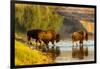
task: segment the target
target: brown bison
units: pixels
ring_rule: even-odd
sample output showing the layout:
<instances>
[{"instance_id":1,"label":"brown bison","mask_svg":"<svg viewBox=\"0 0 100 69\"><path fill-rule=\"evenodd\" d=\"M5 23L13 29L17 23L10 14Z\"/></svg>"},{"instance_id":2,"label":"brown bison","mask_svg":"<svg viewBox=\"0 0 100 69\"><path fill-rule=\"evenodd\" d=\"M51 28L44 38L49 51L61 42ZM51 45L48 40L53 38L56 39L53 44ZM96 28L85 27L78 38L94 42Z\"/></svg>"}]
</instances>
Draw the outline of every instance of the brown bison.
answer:
<instances>
[{"instance_id":1,"label":"brown bison","mask_svg":"<svg viewBox=\"0 0 100 69\"><path fill-rule=\"evenodd\" d=\"M86 40L87 42L88 38L88 33L85 31L77 31L79 32L74 32L72 35L72 39L73 45L74 47L74 43L78 41L79 41L81 47L81 44L83 47L83 40Z\"/></svg>"},{"instance_id":2,"label":"brown bison","mask_svg":"<svg viewBox=\"0 0 100 69\"><path fill-rule=\"evenodd\" d=\"M59 42L60 38L60 35L55 32L54 30L50 30L44 31L39 29L35 29L33 30L29 30L27 33L27 38L29 42L31 38L36 39L36 43L38 41L41 43L42 40L46 45L49 50L48 43L50 42L54 45L55 45L54 42L54 41Z\"/></svg>"},{"instance_id":3,"label":"brown bison","mask_svg":"<svg viewBox=\"0 0 100 69\"><path fill-rule=\"evenodd\" d=\"M55 45L54 42L54 41L59 42L60 38L60 35L58 34L53 30L46 30L48 31L43 31L38 34L39 39L43 41L44 41L44 42L47 46L50 41L53 45Z\"/></svg>"}]
</instances>

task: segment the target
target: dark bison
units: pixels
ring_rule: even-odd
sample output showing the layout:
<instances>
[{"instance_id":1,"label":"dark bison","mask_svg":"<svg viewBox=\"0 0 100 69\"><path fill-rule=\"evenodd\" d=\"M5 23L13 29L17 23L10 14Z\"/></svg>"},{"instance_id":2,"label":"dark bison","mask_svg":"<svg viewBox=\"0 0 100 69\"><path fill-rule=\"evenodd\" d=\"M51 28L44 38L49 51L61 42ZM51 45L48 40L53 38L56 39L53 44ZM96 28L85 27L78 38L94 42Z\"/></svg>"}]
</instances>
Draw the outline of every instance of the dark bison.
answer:
<instances>
[{"instance_id":1,"label":"dark bison","mask_svg":"<svg viewBox=\"0 0 100 69\"><path fill-rule=\"evenodd\" d=\"M33 29L35 30L31 30L27 31L27 39L29 44L31 44L31 38L36 39L36 42L39 40L38 35L42 30L38 29Z\"/></svg>"},{"instance_id":2,"label":"dark bison","mask_svg":"<svg viewBox=\"0 0 100 69\"><path fill-rule=\"evenodd\" d=\"M78 41L79 41L80 45L83 45L83 40L86 40L87 42L88 38L88 33L85 31L77 31L79 32L74 32L72 35L72 39L73 45L74 47L74 43Z\"/></svg>"},{"instance_id":3,"label":"dark bison","mask_svg":"<svg viewBox=\"0 0 100 69\"><path fill-rule=\"evenodd\" d=\"M46 45L48 49L48 43L50 42L54 45L55 45L54 42L54 41L59 42L60 38L60 35L58 34L53 30L49 30L45 31L38 29L32 29L34 30L29 30L27 33L27 38L29 42L31 39L31 38L36 39L36 43L38 41L41 43L42 40Z\"/></svg>"}]
</instances>

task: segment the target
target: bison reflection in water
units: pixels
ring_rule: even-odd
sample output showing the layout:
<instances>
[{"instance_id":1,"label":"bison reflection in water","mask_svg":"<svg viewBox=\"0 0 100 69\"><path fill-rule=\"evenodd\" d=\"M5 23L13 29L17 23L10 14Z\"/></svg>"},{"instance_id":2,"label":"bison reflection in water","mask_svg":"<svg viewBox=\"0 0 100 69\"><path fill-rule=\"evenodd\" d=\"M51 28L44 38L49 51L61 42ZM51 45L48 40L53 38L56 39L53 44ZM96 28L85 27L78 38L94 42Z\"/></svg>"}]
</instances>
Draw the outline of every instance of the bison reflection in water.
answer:
<instances>
[{"instance_id":1,"label":"bison reflection in water","mask_svg":"<svg viewBox=\"0 0 100 69\"><path fill-rule=\"evenodd\" d=\"M48 44L50 41L55 47L54 41L59 42L60 38L60 35L59 34L54 31L56 30L50 30L44 31L40 29L32 29L34 30L29 30L27 33L27 39L29 44L31 44L31 40L30 42L31 38L34 39L36 39L36 44L39 40L40 44L42 40L46 45L47 49L49 49Z\"/></svg>"}]
</instances>

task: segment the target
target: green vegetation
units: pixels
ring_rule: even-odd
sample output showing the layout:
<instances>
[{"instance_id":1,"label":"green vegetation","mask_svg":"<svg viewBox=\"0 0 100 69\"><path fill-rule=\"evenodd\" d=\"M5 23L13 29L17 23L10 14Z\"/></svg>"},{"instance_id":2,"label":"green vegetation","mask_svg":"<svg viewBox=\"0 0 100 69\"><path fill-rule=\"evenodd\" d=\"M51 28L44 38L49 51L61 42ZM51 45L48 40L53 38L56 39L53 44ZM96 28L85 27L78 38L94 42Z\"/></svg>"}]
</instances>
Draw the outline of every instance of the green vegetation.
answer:
<instances>
[{"instance_id":1,"label":"green vegetation","mask_svg":"<svg viewBox=\"0 0 100 69\"><path fill-rule=\"evenodd\" d=\"M35 50L30 49L27 45L21 42L15 40L15 65L28 65L32 64L30 65L35 64L44 64L53 63L52 59L48 56L43 54L42 52Z\"/></svg>"},{"instance_id":2,"label":"green vegetation","mask_svg":"<svg viewBox=\"0 0 100 69\"><path fill-rule=\"evenodd\" d=\"M57 6L51 6L41 5L43 6L39 5L34 5L30 4L32 5L26 4L16 4L15 7L15 31L18 32L16 31L25 32L29 29L40 29L44 30L53 29L57 31L59 31L61 26L63 22L63 16L59 15L56 11Z\"/></svg>"}]
</instances>

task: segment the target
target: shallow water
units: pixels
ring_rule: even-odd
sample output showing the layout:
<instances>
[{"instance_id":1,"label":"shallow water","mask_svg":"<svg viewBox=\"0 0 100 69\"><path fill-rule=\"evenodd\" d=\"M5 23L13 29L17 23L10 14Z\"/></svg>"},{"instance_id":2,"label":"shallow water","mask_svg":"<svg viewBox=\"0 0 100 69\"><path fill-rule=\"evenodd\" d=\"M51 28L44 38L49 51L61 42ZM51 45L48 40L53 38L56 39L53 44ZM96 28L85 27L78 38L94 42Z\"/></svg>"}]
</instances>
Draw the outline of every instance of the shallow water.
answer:
<instances>
[{"instance_id":1,"label":"shallow water","mask_svg":"<svg viewBox=\"0 0 100 69\"><path fill-rule=\"evenodd\" d=\"M88 42L84 41L84 48L88 47L89 54L88 57L84 57L84 59L80 60L77 58L72 58L72 41L70 41L64 40L66 41L61 41L55 44L55 45L60 47L61 53L62 54L58 57L57 58L55 61L58 63L64 63L69 62L67 63L72 62L79 62L90 61L94 61L94 46L95 48L94 44L94 40L90 40L86 41ZM52 44L48 44L51 46L52 46Z\"/></svg>"},{"instance_id":2,"label":"shallow water","mask_svg":"<svg viewBox=\"0 0 100 69\"><path fill-rule=\"evenodd\" d=\"M65 41L61 41L57 43L54 44L59 47L60 47L61 52L62 51L65 51L72 50L72 41L71 41L63 40ZM87 40L89 41L84 41L84 47L88 47L90 49L94 49L94 40ZM49 46L52 46L51 42L50 44L49 42ZM79 46L78 45L78 47L79 47Z\"/></svg>"}]
</instances>

